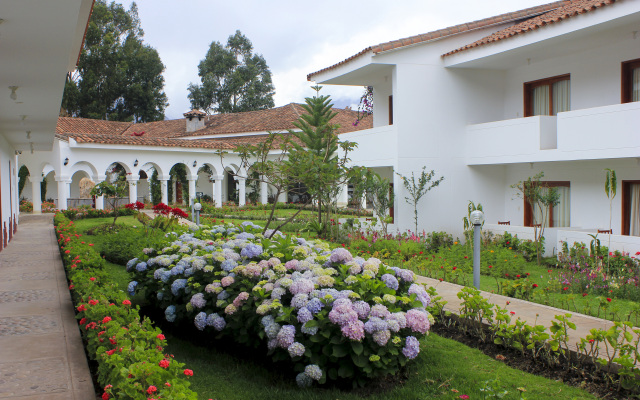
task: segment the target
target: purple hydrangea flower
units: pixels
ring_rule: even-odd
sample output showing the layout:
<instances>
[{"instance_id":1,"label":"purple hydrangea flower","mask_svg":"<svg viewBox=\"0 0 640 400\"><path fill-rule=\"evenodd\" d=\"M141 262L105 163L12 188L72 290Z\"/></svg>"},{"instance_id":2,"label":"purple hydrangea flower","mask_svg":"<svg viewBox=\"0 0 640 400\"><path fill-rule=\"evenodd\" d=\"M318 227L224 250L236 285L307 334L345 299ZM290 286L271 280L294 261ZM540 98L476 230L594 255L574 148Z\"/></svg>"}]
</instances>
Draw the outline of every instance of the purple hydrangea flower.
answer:
<instances>
[{"instance_id":1,"label":"purple hydrangea flower","mask_svg":"<svg viewBox=\"0 0 640 400\"><path fill-rule=\"evenodd\" d=\"M292 358L301 356L305 353L305 349L306 350L304 345L298 342L294 342L294 343L290 345L287 349L289 353Z\"/></svg>"},{"instance_id":2,"label":"purple hydrangea flower","mask_svg":"<svg viewBox=\"0 0 640 400\"><path fill-rule=\"evenodd\" d=\"M320 311L321 311L324 306L324 304L320 299L316 298L312 298L307 304L306 307L311 313L316 314Z\"/></svg>"},{"instance_id":3,"label":"purple hydrangea flower","mask_svg":"<svg viewBox=\"0 0 640 400\"><path fill-rule=\"evenodd\" d=\"M297 321L303 324L313 319L313 315L309 309L305 307L301 307L297 314Z\"/></svg>"},{"instance_id":4,"label":"purple hydrangea flower","mask_svg":"<svg viewBox=\"0 0 640 400\"><path fill-rule=\"evenodd\" d=\"M365 334L364 323L358 320L342 325L341 329L343 336L355 341L360 341L365 338Z\"/></svg>"},{"instance_id":5,"label":"purple hydrangea flower","mask_svg":"<svg viewBox=\"0 0 640 400\"><path fill-rule=\"evenodd\" d=\"M278 346L283 348L287 348L294 343L295 335L295 327L292 325L284 325L278 333L276 338L278 342Z\"/></svg>"},{"instance_id":6,"label":"purple hydrangea flower","mask_svg":"<svg viewBox=\"0 0 640 400\"><path fill-rule=\"evenodd\" d=\"M301 293L294 295L291 301L291 306L297 309L299 309L306 306L308 302L308 295L304 293Z\"/></svg>"},{"instance_id":7,"label":"purple hydrangea flower","mask_svg":"<svg viewBox=\"0 0 640 400\"><path fill-rule=\"evenodd\" d=\"M403 355L409 359L414 359L418 355L420 350L419 346L419 342L416 338L412 336L408 336L406 339L405 346L402 350Z\"/></svg>"},{"instance_id":8,"label":"purple hydrangea flower","mask_svg":"<svg viewBox=\"0 0 640 400\"><path fill-rule=\"evenodd\" d=\"M420 301L425 308L429 306L430 302L430 297L422 285L414 284L412 284L409 289L408 292L410 294L416 294L416 298Z\"/></svg>"},{"instance_id":9,"label":"purple hydrangea flower","mask_svg":"<svg viewBox=\"0 0 640 400\"><path fill-rule=\"evenodd\" d=\"M366 333L371 334L378 331L387 330L388 328L388 324L383 320L377 317L371 317L364 325L364 326Z\"/></svg>"},{"instance_id":10,"label":"purple hydrangea flower","mask_svg":"<svg viewBox=\"0 0 640 400\"><path fill-rule=\"evenodd\" d=\"M206 303L206 301L203 293L197 293L192 296L190 302L195 308L199 309L204 307Z\"/></svg>"},{"instance_id":11,"label":"purple hydrangea flower","mask_svg":"<svg viewBox=\"0 0 640 400\"><path fill-rule=\"evenodd\" d=\"M340 247L335 249L331 252L329 259L332 263L345 263L352 260L354 258L353 257L349 251L344 248Z\"/></svg>"},{"instance_id":12,"label":"purple hydrangea flower","mask_svg":"<svg viewBox=\"0 0 640 400\"><path fill-rule=\"evenodd\" d=\"M381 279L389 289L398 290L399 286L399 283L397 279L393 275L389 274L386 274L382 275Z\"/></svg>"},{"instance_id":13,"label":"purple hydrangea flower","mask_svg":"<svg viewBox=\"0 0 640 400\"><path fill-rule=\"evenodd\" d=\"M370 306L367 302L361 301L357 301L352 306L358 315L359 318L363 320L366 319L369 315L371 307Z\"/></svg>"},{"instance_id":14,"label":"purple hydrangea flower","mask_svg":"<svg viewBox=\"0 0 640 400\"><path fill-rule=\"evenodd\" d=\"M373 338L374 342L380 346L385 346L390 338L391 335L389 330L381 330L373 333Z\"/></svg>"},{"instance_id":15,"label":"purple hydrangea flower","mask_svg":"<svg viewBox=\"0 0 640 400\"><path fill-rule=\"evenodd\" d=\"M329 320L333 323L342 326L349 323L354 322L358 320L358 315L352 308L351 304L343 304L335 307L334 306L332 310L329 314Z\"/></svg>"},{"instance_id":16,"label":"purple hydrangea flower","mask_svg":"<svg viewBox=\"0 0 640 400\"><path fill-rule=\"evenodd\" d=\"M373 317L377 317L382 319L387 318L390 314L390 313L387 308L387 307L381 304L376 304L371 308L370 315Z\"/></svg>"},{"instance_id":17,"label":"purple hydrangea flower","mask_svg":"<svg viewBox=\"0 0 640 400\"><path fill-rule=\"evenodd\" d=\"M310 364L312 365L306 365L304 374L308 376L312 379L318 381L321 379L323 374L321 369L318 365L314 364Z\"/></svg>"},{"instance_id":18,"label":"purple hydrangea flower","mask_svg":"<svg viewBox=\"0 0 640 400\"><path fill-rule=\"evenodd\" d=\"M207 315L205 312L201 312L197 314L195 318L194 323L197 329L201 331L207 326Z\"/></svg>"},{"instance_id":19,"label":"purple hydrangea flower","mask_svg":"<svg viewBox=\"0 0 640 400\"><path fill-rule=\"evenodd\" d=\"M302 278L294 281L289 288L289 291L294 295L301 293L309 294L313 291L315 286L313 282L308 279Z\"/></svg>"}]
</instances>

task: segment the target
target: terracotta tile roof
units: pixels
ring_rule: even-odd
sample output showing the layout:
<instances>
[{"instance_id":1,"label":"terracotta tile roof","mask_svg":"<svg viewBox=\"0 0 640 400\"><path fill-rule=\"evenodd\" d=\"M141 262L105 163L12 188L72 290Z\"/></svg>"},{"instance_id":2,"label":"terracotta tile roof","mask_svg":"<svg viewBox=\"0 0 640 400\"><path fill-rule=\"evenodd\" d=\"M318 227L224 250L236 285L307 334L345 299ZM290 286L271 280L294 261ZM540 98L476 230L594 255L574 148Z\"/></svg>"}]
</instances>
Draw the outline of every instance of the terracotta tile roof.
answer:
<instances>
[{"instance_id":1,"label":"terracotta tile roof","mask_svg":"<svg viewBox=\"0 0 640 400\"><path fill-rule=\"evenodd\" d=\"M284 131L295 128L293 123L304 111L301 105L293 103L286 106L265 110L231 114L220 114L207 117L205 128L186 134L186 119L170 120L136 124L127 122L96 120L80 118L59 117L56 131L56 138L67 141L70 137L80 143L118 144L122 145L226 149L233 149L237 144L257 143L265 139L267 135L244 135L229 137L201 139L183 139L188 136L218 135L249 132ZM338 113L332 122L339 125L338 134L359 130L372 128L372 117L364 118L357 126L353 126L358 114L350 109L333 109Z\"/></svg>"},{"instance_id":2,"label":"terracotta tile roof","mask_svg":"<svg viewBox=\"0 0 640 400\"><path fill-rule=\"evenodd\" d=\"M82 133L78 134L70 134L62 135L67 142L71 138L80 143L112 144L136 146L152 146L169 147L192 148L227 149L232 149L235 147L222 140L212 140L208 141L202 140L194 140L167 138L147 137L149 138L121 135L87 134Z\"/></svg>"},{"instance_id":3,"label":"terracotta tile roof","mask_svg":"<svg viewBox=\"0 0 640 400\"><path fill-rule=\"evenodd\" d=\"M338 63L307 75L307 79L311 81L313 76L338 67L369 52L376 54L383 52L421 43L450 36L461 33L484 28L495 25L521 20L545 13L571 3L571 0L562 0L513 12L503 14L471 22L461 24L430 32L384 43L368 47L356 54Z\"/></svg>"},{"instance_id":4,"label":"terracotta tile roof","mask_svg":"<svg viewBox=\"0 0 640 400\"><path fill-rule=\"evenodd\" d=\"M67 133L105 134L108 135L121 135L131 124L130 122L108 121L83 118L63 117L59 117L57 122L56 133L60 134Z\"/></svg>"},{"instance_id":5,"label":"terracotta tile roof","mask_svg":"<svg viewBox=\"0 0 640 400\"><path fill-rule=\"evenodd\" d=\"M547 25L563 21L574 16L586 13L608 5L613 4L616 0L574 0L563 6L547 13L531 18L512 26L494 33L477 41L454 50L443 55L443 57L447 56L476 47L495 42L521 34L532 31Z\"/></svg>"},{"instance_id":6,"label":"terracotta tile roof","mask_svg":"<svg viewBox=\"0 0 640 400\"><path fill-rule=\"evenodd\" d=\"M205 121L205 128L199 130L194 132L184 133L174 136L198 136L252 132L283 131L289 129L295 129L293 122L298 119L301 114L305 114L301 104L291 103L284 106L265 110L253 111L229 114L218 114L209 116ZM333 109L338 113L332 122L341 126L337 133L344 133L357 130L368 129L372 127L372 118L366 118L357 126L352 126L357 117L357 113L349 109Z\"/></svg>"},{"instance_id":7,"label":"terracotta tile roof","mask_svg":"<svg viewBox=\"0 0 640 400\"><path fill-rule=\"evenodd\" d=\"M192 116L204 116L208 115L204 112L196 109L193 109L183 114L183 116L187 117Z\"/></svg>"}]
</instances>

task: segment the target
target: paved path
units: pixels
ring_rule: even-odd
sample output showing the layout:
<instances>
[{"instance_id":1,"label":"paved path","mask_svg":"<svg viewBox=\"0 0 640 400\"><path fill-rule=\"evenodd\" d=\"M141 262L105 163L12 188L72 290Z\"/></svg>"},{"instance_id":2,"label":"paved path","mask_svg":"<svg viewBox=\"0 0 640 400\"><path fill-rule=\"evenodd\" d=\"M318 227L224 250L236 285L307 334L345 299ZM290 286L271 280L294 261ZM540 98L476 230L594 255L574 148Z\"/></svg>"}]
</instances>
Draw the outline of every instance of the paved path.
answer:
<instances>
[{"instance_id":1,"label":"paved path","mask_svg":"<svg viewBox=\"0 0 640 400\"><path fill-rule=\"evenodd\" d=\"M482 296L488 299L490 303L498 305L511 311L515 312L512 320L518 317L531 325L538 324L549 328L556 315L563 315L569 312L572 316L569 320L576 324L576 330L569 330L569 338L568 342L569 346L572 350L576 350L576 343L579 343L581 338L586 337L592 328L607 329L613 325L611 321L535 303L486 292L482 292ZM447 302L444 309L457 314L460 310L462 301L457 297L457 293L463 288L463 286L420 276L417 281L434 287L439 295ZM602 357L604 349L600 349Z\"/></svg>"},{"instance_id":2,"label":"paved path","mask_svg":"<svg viewBox=\"0 0 640 400\"><path fill-rule=\"evenodd\" d=\"M74 311L55 237L51 214L27 215L22 214L18 231L8 246L0 254L0 399L23 400L90 400L96 397L77 323L74 317Z\"/></svg>"}]
</instances>

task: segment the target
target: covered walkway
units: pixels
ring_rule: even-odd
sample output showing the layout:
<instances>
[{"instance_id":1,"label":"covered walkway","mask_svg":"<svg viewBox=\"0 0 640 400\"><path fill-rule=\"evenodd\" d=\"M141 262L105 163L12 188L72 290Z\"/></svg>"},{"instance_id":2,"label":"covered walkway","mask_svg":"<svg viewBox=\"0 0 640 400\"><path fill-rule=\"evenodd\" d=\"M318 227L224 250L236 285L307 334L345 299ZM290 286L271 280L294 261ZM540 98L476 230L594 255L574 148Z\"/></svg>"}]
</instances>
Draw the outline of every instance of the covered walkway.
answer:
<instances>
[{"instance_id":1,"label":"covered walkway","mask_svg":"<svg viewBox=\"0 0 640 400\"><path fill-rule=\"evenodd\" d=\"M8 398L19 400L80 400L95 399L96 397L71 299L52 224L53 214L37 215L24 215L20 217L18 232L6 248L0 252L0 399Z\"/></svg>"}]
</instances>

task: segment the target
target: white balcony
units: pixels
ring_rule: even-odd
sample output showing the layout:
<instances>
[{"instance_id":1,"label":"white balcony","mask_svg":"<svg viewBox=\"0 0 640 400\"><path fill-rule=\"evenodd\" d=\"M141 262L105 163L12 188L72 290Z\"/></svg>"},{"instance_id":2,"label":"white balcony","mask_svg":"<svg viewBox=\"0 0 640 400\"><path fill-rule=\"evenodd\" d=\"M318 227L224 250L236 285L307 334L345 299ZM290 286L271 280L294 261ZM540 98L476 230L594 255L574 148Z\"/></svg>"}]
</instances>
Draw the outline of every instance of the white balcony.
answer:
<instances>
[{"instance_id":1,"label":"white balcony","mask_svg":"<svg viewBox=\"0 0 640 400\"><path fill-rule=\"evenodd\" d=\"M484 165L535 162L585 160L626 158L640 158L640 102L635 102L558 113L557 117L551 116L539 116L470 125L466 127L466 153L468 165Z\"/></svg>"},{"instance_id":2,"label":"white balcony","mask_svg":"<svg viewBox=\"0 0 640 400\"><path fill-rule=\"evenodd\" d=\"M556 149L556 117L550 116L535 116L530 117L470 125L466 127L466 138L465 142L468 165L499 164L523 162L523 158L527 160L537 158L542 150Z\"/></svg>"},{"instance_id":3,"label":"white balcony","mask_svg":"<svg viewBox=\"0 0 640 400\"><path fill-rule=\"evenodd\" d=\"M396 161L398 144L397 129L394 125L387 125L368 129L341 134L339 137L341 141L348 141L357 142L358 146L348 155L353 164L370 167L395 165Z\"/></svg>"}]
</instances>

